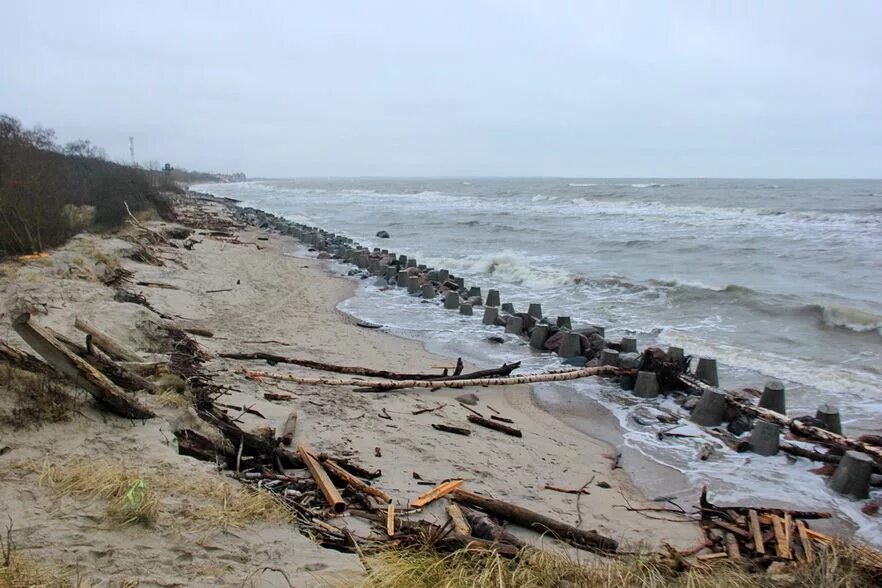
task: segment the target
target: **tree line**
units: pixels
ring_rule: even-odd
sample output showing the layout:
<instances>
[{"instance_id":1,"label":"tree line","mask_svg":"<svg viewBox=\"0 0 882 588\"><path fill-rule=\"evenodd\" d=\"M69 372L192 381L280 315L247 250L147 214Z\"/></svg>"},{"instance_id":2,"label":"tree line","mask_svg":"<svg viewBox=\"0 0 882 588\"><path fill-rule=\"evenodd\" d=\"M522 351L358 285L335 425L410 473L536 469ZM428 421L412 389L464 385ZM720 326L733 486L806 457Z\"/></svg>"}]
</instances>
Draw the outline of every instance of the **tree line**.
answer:
<instances>
[{"instance_id":1,"label":"tree line","mask_svg":"<svg viewBox=\"0 0 882 588\"><path fill-rule=\"evenodd\" d=\"M160 192L177 189L173 179L160 176L159 187L147 171L137 167L118 164L107 160L104 151L87 140L58 144L53 130L40 127L25 129L18 120L0 113L0 257L38 252L61 244L74 234L85 229L112 230L120 227L128 216L125 204L134 212L155 208L164 216L170 213L168 201Z\"/></svg>"}]
</instances>

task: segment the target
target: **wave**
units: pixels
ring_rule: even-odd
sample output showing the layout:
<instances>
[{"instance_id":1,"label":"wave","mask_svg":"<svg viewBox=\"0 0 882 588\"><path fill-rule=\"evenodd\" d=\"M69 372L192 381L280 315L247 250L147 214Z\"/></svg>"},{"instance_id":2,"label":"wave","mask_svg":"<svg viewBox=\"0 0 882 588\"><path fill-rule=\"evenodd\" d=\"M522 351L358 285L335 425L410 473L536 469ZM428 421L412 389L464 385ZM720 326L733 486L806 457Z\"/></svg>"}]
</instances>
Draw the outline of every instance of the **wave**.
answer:
<instances>
[{"instance_id":1,"label":"wave","mask_svg":"<svg viewBox=\"0 0 882 588\"><path fill-rule=\"evenodd\" d=\"M571 187L589 187L596 186L599 184L593 183L569 183L568 186Z\"/></svg>"},{"instance_id":2,"label":"wave","mask_svg":"<svg viewBox=\"0 0 882 588\"><path fill-rule=\"evenodd\" d=\"M858 333L864 333L876 331L882 334L882 316L871 312L841 304L832 303L827 305L815 304L804 307L811 313L819 316L822 323L828 327L844 329Z\"/></svg>"},{"instance_id":3,"label":"wave","mask_svg":"<svg viewBox=\"0 0 882 588\"><path fill-rule=\"evenodd\" d=\"M552 266L544 265L537 259L528 255L510 250L505 250L497 253L469 256L464 258L431 260L436 266L448 267L452 270L473 273L480 273L492 275L494 280L519 285L524 285L539 289L544 288L550 288L582 283L583 277Z\"/></svg>"}]
</instances>

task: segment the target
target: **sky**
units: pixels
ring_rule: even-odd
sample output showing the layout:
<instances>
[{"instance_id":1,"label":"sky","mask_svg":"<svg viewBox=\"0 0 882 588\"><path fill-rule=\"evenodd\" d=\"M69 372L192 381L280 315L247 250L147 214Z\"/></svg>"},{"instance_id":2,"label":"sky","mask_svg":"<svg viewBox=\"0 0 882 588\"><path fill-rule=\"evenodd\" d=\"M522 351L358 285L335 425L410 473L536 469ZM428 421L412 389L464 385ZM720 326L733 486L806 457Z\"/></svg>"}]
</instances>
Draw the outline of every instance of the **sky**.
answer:
<instances>
[{"instance_id":1,"label":"sky","mask_svg":"<svg viewBox=\"0 0 882 588\"><path fill-rule=\"evenodd\" d=\"M31 125L53 127L63 142L83 137L104 148L111 159L129 161L129 136L135 136L135 159L207 171L242 171L253 177L353 176L765 177L882 177L882 2L740 1L592 2L588 1L306 2L73 2L3 2L0 41L0 111Z\"/></svg>"}]
</instances>

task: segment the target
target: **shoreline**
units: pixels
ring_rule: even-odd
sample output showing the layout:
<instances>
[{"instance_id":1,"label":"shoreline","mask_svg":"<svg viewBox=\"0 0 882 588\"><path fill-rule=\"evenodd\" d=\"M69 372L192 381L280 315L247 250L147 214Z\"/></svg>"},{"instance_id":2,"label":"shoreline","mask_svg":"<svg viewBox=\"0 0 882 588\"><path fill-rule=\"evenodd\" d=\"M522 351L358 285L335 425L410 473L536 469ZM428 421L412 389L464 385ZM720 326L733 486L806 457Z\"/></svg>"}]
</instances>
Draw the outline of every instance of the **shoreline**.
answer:
<instances>
[{"instance_id":1,"label":"shoreline","mask_svg":"<svg viewBox=\"0 0 882 588\"><path fill-rule=\"evenodd\" d=\"M595 441L602 441L617 451L622 448L623 463L627 466L630 485L646 499L653 497L662 500L673 497L693 505L696 485L695 472L684 468L683 462L697 459L696 455L708 450L713 454L727 449L718 437L710 436L701 449L686 458L681 452L671 463L650 454L627 440L634 433L625 428L619 417L599 399L583 396L583 403L600 409L605 416L599 419L594 416L572 416L568 411L556 409L553 403L539 397L537 389L531 388L530 395L532 404L539 410L551 415L562 424ZM366 276L379 276L384 259L377 260L378 254L387 252L375 248L372 256L365 255L370 249L356 249L358 243L349 238L341 237L320 227L314 227L285 219L269 212L239 204L237 209L268 218L270 226L277 219L287 228L277 227L280 231L296 234L304 247L336 253L341 262L349 262L366 271ZM810 503L776 495L753 496L749 488L742 491L740 486L713 477L701 483L730 500L772 504L776 506L828 510L831 505L825 497L814 496ZM861 513L844 499L838 499L836 505L837 515L835 521L824 527L829 531L846 534L863 532ZM777 477L776 483L787 483L801 479L806 480L816 477L803 462L800 472L792 471L793 476ZM750 454L739 457L736 461L745 464L750 462ZM456 351L445 350L441 353L456 358ZM720 471L732 473L730 464L726 464ZM416 263L409 259L408 267ZM705 467L701 468L706 473L711 472ZM607 432L598 436L598 430ZM409 335L400 335L410 340Z\"/></svg>"}]
</instances>

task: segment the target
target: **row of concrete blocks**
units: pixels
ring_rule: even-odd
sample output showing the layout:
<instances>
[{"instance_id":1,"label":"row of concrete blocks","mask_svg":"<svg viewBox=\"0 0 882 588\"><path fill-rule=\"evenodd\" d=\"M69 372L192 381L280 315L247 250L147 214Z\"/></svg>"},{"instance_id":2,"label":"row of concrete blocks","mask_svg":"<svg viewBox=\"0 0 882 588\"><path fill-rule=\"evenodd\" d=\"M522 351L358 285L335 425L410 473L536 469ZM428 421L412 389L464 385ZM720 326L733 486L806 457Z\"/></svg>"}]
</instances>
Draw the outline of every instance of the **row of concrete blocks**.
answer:
<instances>
[{"instance_id":1,"label":"row of concrete blocks","mask_svg":"<svg viewBox=\"0 0 882 588\"><path fill-rule=\"evenodd\" d=\"M377 274L383 272L385 278L407 288L410 294L432 299L438 295L432 283L421 285L418 278L403 271L397 271L397 267L428 269L403 255L399 256L397 265L381 268L378 261L371 258L368 252L350 239L310 227L300 225L287 231L302 242L338 255L345 260ZM872 458L860 452L848 451L841 459L828 485L838 493L861 499L868 498L873 465ZM695 423L704 426L718 426L723 423L728 406L725 394L715 390L706 390L694 409L691 418ZM781 430L777 424L763 419L756 419L748 441L750 449L759 455L772 456L779 452ZM640 398L655 398L659 393L657 373L640 370L636 377L623 377L621 385ZM637 349L635 338L623 338L620 350L602 349L600 359L601 364L633 368ZM759 402L760 407L782 414L786 412L785 390L782 382L770 381L765 386ZM500 310L513 315L515 310L511 303L500 304L499 292L492 289L488 291L483 320L484 324L495 324ZM816 411L816 418L831 432L841 435L841 420L838 408L825 403ZM699 358L694 375L714 388L719 386L716 362L713 358ZM465 315L473 315L473 305L462 301L459 293L450 291L445 297L444 306ZM558 352L563 358L579 355L581 348L579 337L576 333L567 333ZM530 336L530 346L540 350L549 334L550 325L538 324ZM524 335L523 318L510 315L506 322L505 332ZM443 283L452 278L447 269L429 271L430 282ZM531 304L527 314L542 319L541 305ZM671 346L667 351L670 357L683 358L683 349ZM557 327L572 329L569 317L558 317ZM468 293L468 297L481 296L480 288L472 287ZM463 278L454 278L459 287L464 288ZM387 250L374 250L382 254L388 254Z\"/></svg>"}]
</instances>

